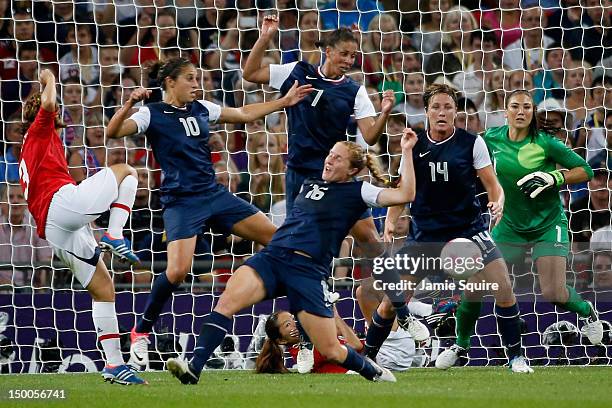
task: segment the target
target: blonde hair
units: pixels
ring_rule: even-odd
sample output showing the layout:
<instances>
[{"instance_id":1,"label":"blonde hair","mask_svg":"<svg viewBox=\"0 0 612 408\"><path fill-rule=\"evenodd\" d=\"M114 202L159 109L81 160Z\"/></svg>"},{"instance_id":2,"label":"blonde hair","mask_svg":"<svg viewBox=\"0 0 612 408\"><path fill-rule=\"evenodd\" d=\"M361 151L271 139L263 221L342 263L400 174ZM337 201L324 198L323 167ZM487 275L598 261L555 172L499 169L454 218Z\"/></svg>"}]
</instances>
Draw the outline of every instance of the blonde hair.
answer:
<instances>
[{"instance_id":1,"label":"blonde hair","mask_svg":"<svg viewBox=\"0 0 612 408\"><path fill-rule=\"evenodd\" d=\"M478 30L479 26L474 16L466 7L462 6L455 6L450 8L447 12L442 14L442 43L448 46L452 46L452 33L448 29L448 24L450 20L454 18L459 18L460 30L464 30L461 27L461 21L464 15L468 17L472 25L472 32L465 33L464 35L472 35L474 30Z\"/></svg>"},{"instance_id":2,"label":"blonde hair","mask_svg":"<svg viewBox=\"0 0 612 408\"><path fill-rule=\"evenodd\" d=\"M354 142L346 141L338 142L346 147L349 152L349 160L351 168L357 168L358 172L367 167L371 173L372 177L386 186L394 186L394 183L384 176L378 159L373 155L365 151L361 146Z\"/></svg>"}]
</instances>

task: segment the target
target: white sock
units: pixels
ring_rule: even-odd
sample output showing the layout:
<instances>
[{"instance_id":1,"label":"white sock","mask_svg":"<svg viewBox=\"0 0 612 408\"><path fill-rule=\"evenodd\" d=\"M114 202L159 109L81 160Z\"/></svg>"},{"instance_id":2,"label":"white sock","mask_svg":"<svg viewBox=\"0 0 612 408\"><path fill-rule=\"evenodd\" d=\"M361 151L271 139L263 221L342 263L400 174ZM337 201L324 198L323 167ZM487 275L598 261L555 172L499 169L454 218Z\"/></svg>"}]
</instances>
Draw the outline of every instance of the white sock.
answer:
<instances>
[{"instance_id":1,"label":"white sock","mask_svg":"<svg viewBox=\"0 0 612 408\"><path fill-rule=\"evenodd\" d=\"M128 175L120 184L118 187L118 197L116 201L111 204L109 223L107 233L114 238L121 238L123 235L123 229L128 219L132 207L134 203L137 189L138 181L134 176Z\"/></svg>"},{"instance_id":2,"label":"white sock","mask_svg":"<svg viewBox=\"0 0 612 408\"><path fill-rule=\"evenodd\" d=\"M107 365L117 366L125 364L123 358L121 351L118 324L114 302L97 302L93 301L92 315L98 338L102 346L105 356Z\"/></svg>"},{"instance_id":3,"label":"white sock","mask_svg":"<svg viewBox=\"0 0 612 408\"><path fill-rule=\"evenodd\" d=\"M431 315L433 310L433 305L422 302L411 298L408 304L408 308L410 313L418 316L425 317Z\"/></svg>"}]
</instances>

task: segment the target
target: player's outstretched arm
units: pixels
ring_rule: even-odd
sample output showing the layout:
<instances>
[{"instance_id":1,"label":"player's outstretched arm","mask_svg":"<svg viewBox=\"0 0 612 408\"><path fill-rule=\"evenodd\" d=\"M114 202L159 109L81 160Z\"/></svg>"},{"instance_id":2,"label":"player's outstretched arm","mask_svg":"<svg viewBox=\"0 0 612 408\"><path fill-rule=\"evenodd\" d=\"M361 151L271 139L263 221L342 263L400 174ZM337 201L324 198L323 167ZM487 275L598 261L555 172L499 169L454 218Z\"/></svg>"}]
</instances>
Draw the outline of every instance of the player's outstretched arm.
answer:
<instances>
[{"instance_id":1,"label":"player's outstretched arm","mask_svg":"<svg viewBox=\"0 0 612 408\"><path fill-rule=\"evenodd\" d=\"M491 222L494 227L500 221L503 215L503 209L505 197L503 190L498 180L492 165L490 165L477 170L477 174L481 181L487 193L489 201L487 205L491 214Z\"/></svg>"},{"instance_id":2,"label":"player's outstretched arm","mask_svg":"<svg viewBox=\"0 0 612 408\"><path fill-rule=\"evenodd\" d=\"M132 92L130 98L112 117L107 127L107 136L110 138L119 138L135 134L138 132L138 127L136 122L131 119L126 119L134 105L140 101L150 97L151 91L144 88L138 88Z\"/></svg>"},{"instance_id":3,"label":"player's outstretched arm","mask_svg":"<svg viewBox=\"0 0 612 408\"><path fill-rule=\"evenodd\" d=\"M402 155L401 181L398 187L383 189L379 194L377 200L377 204L384 207L389 207L407 203L413 201L415 197L416 185L412 154L412 150L417 141L417 135L411 128L404 129L401 141Z\"/></svg>"},{"instance_id":4,"label":"player's outstretched arm","mask_svg":"<svg viewBox=\"0 0 612 408\"><path fill-rule=\"evenodd\" d=\"M56 80L54 75L49 69L45 69L40 72L39 76L39 80L42 86L43 90L41 96L41 106L45 111L52 112L56 111L56 99L57 95L56 88Z\"/></svg>"},{"instance_id":5,"label":"player's outstretched arm","mask_svg":"<svg viewBox=\"0 0 612 408\"><path fill-rule=\"evenodd\" d=\"M294 105L298 103L305 97L313 91L312 85L305 85L299 86L296 80L293 85L284 97L269 102L246 105L240 108L222 108L219 123L246 123L264 117L268 114Z\"/></svg>"},{"instance_id":6,"label":"player's outstretched arm","mask_svg":"<svg viewBox=\"0 0 612 408\"><path fill-rule=\"evenodd\" d=\"M400 205L394 206L388 208L385 220L383 236L383 242L393 242L397 220L398 220L404 209L404 205Z\"/></svg>"},{"instance_id":7,"label":"player's outstretched arm","mask_svg":"<svg viewBox=\"0 0 612 408\"><path fill-rule=\"evenodd\" d=\"M243 68L243 78L248 81L261 84L268 84L270 80L270 71L269 66L262 67L262 61L270 41L278 30L279 24L278 17L275 15L269 15L264 17L260 35L248 57Z\"/></svg>"},{"instance_id":8,"label":"player's outstretched arm","mask_svg":"<svg viewBox=\"0 0 612 408\"><path fill-rule=\"evenodd\" d=\"M357 120L357 124L362 134L365 141L370 145L374 145L379 139L385 128L386 123L388 119L395 102L394 92L392 90L388 90L383 93L383 97L381 107L381 113L376 117L366 117Z\"/></svg>"}]
</instances>

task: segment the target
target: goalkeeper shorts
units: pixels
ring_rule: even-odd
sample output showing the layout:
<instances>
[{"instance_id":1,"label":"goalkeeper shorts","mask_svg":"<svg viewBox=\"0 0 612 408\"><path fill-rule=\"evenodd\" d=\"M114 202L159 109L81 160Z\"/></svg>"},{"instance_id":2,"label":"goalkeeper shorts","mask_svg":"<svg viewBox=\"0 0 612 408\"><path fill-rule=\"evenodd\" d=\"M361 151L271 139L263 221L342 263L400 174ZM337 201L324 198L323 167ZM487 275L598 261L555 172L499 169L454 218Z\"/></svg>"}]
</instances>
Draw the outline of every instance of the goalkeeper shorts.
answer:
<instances>
[{"instance_id":1,"label":"goalkeeper shorts","mask_svg":"<svg viewBox=\"0 0 612 408\"><path fill-rule=\"evenodd\" d=\"M501 222L492 230L492 236L495 241L502 252L507 262L520 265L525 262L525 256L528 249L533 248L532 258L534 261L543 256L552 256L567 257L569 250L568 221L560 217L552 227L542 231L534 232L520 232L513 230L511 226L502 218Z\"/></svg>"}]
</instances>

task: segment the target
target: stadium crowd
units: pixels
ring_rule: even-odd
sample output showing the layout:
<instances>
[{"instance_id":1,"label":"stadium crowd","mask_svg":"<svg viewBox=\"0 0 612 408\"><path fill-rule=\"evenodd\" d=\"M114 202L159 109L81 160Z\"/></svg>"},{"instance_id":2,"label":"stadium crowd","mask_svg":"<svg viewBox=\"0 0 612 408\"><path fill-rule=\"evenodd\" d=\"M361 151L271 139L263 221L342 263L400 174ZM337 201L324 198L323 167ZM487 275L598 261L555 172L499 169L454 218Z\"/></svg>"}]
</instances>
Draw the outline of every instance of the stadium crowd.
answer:
<instances>
[{"instance_id":1,"label":"stadium crowd","mask_svg":"<svg viewBox=\"0 0 612 408\"><path fill-rule=\"evenodd\" d=\"M541 120L555 130L555 135L587 160L596 173L591 181L562 192L574 244L592 242L592 248L612 250L610 152L612 141L612 0L471 0L389 1L357 0L160 0L16 1L0 0L0 60L2 140L0 163L1 202L0 225L0 290L43 288L62 284L61 273L52 280L47 268L18 268L14 266L49 262L52 253L46 242L37 237L18 184L22 117L20 108L29 95L39 91L38 71L48 67L58 76L61 112L65 127L61 133L72 177L78 182L113 164L128 163L138 170L138 192L126 233L141 261L165 261L165 238L158 192L162 175L143 135L114 141L105 137L105 125L139 85L155 90L148 102L161 100L161 92L151 68L156 61L181 56L196 64L202 99L231 107L277 98L272 88L243 80L241 67L259 36L258 23L266 13L279 13L280 33L263 59L267 65L303 60L318 65L324 57L316 43L330 30L343 26L353 27L361 48L350 76L364 85L376 109L380 111L383 90L393 90L397 100L382 140L368 148L382 158L387 176L397 177L401 153L400 140L403 127L424 128L426 119L422 95L426 84L447 83L462 93L456 125L474 133L505 124L504 103L508 91L524 88L532 92ZM287 145L286 115L280 111L244 125L211 125L210 145L218 183L263 211L279 226L284 218L284 179ZM253 252L254 244L231 237L206 234L198 242L196 259L238 259ZM596 257L597 278L585 272L583 284L612 288L609 253ZM116 282L150 283L150 271L119 271L115 276ZM358 268L336 267L335 278L360 278ZM340 254L345 257L359 255L348 237ZM212 281L211 270L193 269L195 280ZM348 128L348 137L366 145L354 122ZM216 279L226 280L231 270L215 268ZM379 228L385 212L374 212ZM98 229L105 227L105 216L98 220Z\"/></svg>"}]
</instances>

